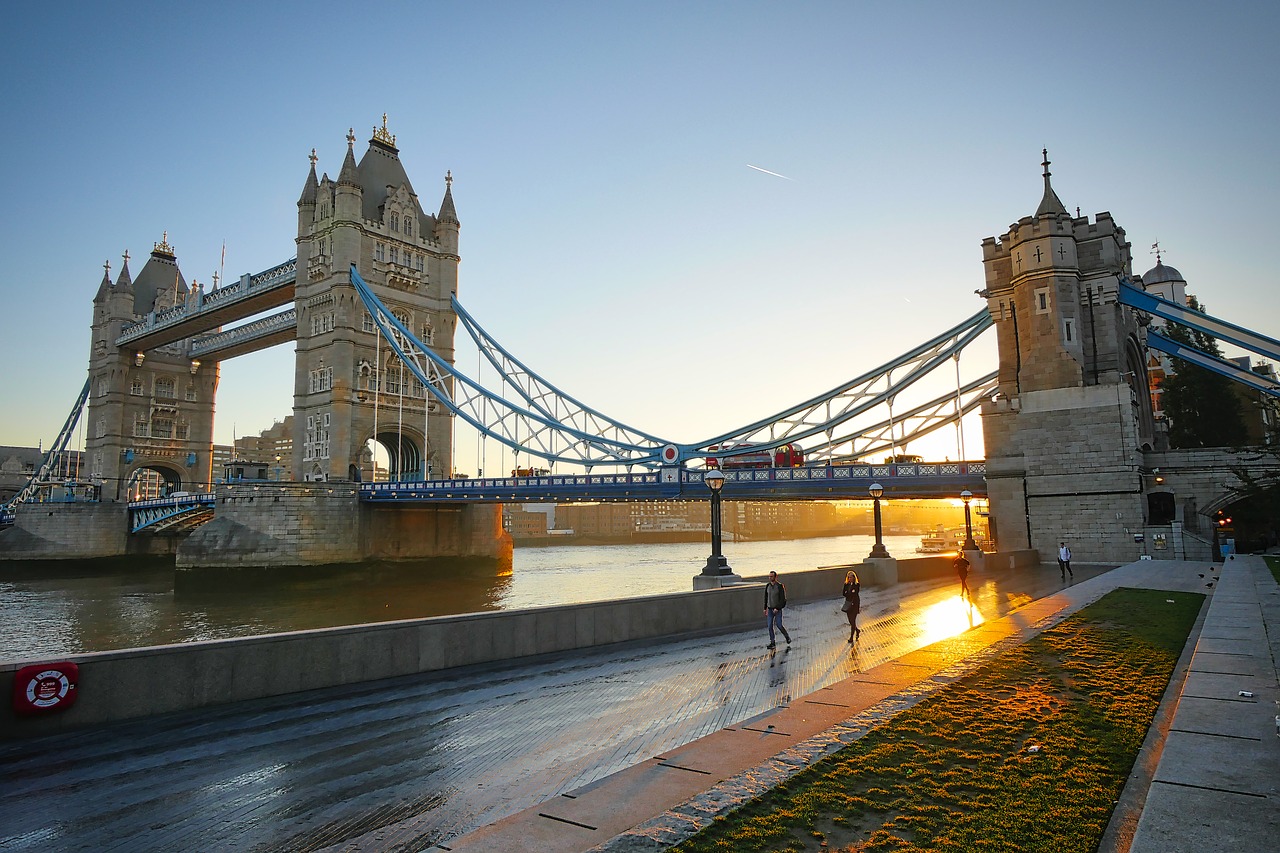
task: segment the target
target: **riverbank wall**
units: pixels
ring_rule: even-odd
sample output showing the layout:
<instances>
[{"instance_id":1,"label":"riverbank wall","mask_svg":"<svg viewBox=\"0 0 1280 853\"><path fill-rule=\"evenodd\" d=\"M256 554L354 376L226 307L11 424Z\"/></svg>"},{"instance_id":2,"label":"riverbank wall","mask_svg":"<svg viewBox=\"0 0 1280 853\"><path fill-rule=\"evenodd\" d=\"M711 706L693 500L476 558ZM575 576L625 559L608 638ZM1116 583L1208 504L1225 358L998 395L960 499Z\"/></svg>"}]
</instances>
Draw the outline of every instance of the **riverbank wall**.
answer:
<instances>
[{"instance_id":1,"label":"riverbank wall","mask_svg":"<svg viewBox=\"0 0 1280 853\"><path fill-rule=\"evenodd\" d=\"M0 739L32 737L161 714L460 667L496 663L518 658L704 631L721 631L761 622L763 576L720 589L510 611L428 618L77 655L63 659L78 665L77 701L65 710L34 716L19 716L10 703L0 714ZM790 600L798 603L829 598L837 609L844 575L851 568L871 579L874 567L857 564L789 573L784 578ZM949 578L950 565L943 557L898 561L899 577ZM55 661L0 662L0 672L11 689L16 671L29 664ZM988 555L988 560L1008 557L1023 566L1039 562L1034 551L1015 555Z\"/></svg>"}]
</instances>

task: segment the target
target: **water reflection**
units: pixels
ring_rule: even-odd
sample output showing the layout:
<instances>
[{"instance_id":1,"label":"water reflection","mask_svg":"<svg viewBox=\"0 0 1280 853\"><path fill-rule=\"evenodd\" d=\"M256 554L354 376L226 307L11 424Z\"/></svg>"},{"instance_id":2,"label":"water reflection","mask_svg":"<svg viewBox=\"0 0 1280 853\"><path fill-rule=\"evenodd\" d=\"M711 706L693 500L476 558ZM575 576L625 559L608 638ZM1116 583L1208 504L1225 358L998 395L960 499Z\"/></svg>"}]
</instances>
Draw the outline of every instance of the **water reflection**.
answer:
<instances>
[{"instance_id":1,"label":"water reflection","mask_svg":"<svg viewBox=\"0 0 1280 853\"><path fill-rule=\"evenodd\" d=\"M0 564L0 661L18 661L79 653L434 616L574 603L690 591L693 577L706 561L707 542L603 546L566 546L516 550L512 568L481 561L441 560L282 570L218 570L175 574L171 561L130 559L86 562ZM870 551L871 536L848 536L786 541L733 543L730 563L741 576L759 576L774 568L782 574L862 559ZM891 551L908 554L916 543L915 537L885 537Z\"/></svg>"}]
</instances>

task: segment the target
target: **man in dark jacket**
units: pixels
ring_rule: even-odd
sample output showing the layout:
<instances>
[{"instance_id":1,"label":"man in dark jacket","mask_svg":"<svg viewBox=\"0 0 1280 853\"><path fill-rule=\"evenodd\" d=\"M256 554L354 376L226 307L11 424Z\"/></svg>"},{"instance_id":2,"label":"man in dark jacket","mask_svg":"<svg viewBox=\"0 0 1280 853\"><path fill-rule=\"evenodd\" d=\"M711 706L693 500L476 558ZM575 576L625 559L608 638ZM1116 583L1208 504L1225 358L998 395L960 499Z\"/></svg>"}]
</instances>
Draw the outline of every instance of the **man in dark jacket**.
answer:
<instances>
[{"instance_id":1,"label":"man in dark jacket","mask_svg":"<svg viewBox=\"0 0 1280 853\"><path fill-rule=\"evenodd\" d=\"M782 634L787 645L791 645L791 639L782 621L782 612L786 605L786 597L785 586L778 581L776 570L769 573L769 581L765 587L765 607L764 611L766 615L770 641L767 649L776 649L775 632L775 623L777 629Z\"/></svg>"}]
</instances>

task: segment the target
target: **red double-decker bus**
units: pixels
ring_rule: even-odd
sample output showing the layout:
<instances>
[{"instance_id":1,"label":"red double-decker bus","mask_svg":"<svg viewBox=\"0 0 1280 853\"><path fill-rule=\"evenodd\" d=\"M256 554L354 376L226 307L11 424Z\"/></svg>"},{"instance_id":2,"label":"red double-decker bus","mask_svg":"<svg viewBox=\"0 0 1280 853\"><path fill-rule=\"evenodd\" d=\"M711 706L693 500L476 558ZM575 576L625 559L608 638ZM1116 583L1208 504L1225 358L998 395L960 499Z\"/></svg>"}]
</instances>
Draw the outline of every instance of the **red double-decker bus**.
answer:
<instances>
[{"instance_id":1,"label":"red double-decker bus","mask_svg":"<svg viewBox=\"0 0 1280 853\"><path fill-rule=\"evenodd\" d=\"M705 459L705 464L708 469L720 468L727 470L737 469L782 468L799 467L804 465L804 453L799 444L788 443L771 450L763 446L746 444L726 447L722 449L735 451L732 455L721 458L709 457ZM714 451L721 449L717 446L713 446L708 449Z\"/></svg>"}]
</instances>

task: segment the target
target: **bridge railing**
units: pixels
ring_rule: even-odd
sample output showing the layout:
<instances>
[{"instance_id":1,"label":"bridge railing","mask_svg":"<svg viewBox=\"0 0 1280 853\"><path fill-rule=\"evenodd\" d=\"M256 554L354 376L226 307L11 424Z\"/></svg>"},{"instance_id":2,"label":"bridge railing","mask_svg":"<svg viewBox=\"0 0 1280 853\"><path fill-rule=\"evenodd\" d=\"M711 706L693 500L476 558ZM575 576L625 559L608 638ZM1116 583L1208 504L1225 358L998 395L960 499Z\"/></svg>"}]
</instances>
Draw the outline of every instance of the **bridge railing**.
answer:
<instances>
[{"instance_id":1,"label":"bridge railing","mask_svg":"<svg viewBox=\"0 0 1280 853\"><path fill-rule=\"evenodd\" d=\"M254 275L244 275L238 282L208 293L198 291L192 299L158 313L153 312L143 321L125 326L116 342L119 347L150 332L165 328L189 317L229 304L296 279L297 260L295 258Z\"/></svg>"},{"instance_id":2,"label":"bridge railing","mask_svg":"<svg viewBox=\"0 0 1280 853\"><path fill-rule=\"evenodd\" d=\"M471 478L362 484L359 488L361 501L484 502L523 502L545 500L636 500L707 499L703 469L668 468L637 473L557 474L502 478ZM724 469L725 495L731 499L848 499L865 497L872 482L880 482L887 496L932 497L957 496L965 487L977 495L985 494L985 461L936 463L827 465L790 468Z\"/></svg>"}]
</instances>

